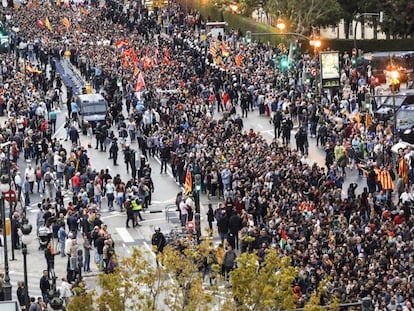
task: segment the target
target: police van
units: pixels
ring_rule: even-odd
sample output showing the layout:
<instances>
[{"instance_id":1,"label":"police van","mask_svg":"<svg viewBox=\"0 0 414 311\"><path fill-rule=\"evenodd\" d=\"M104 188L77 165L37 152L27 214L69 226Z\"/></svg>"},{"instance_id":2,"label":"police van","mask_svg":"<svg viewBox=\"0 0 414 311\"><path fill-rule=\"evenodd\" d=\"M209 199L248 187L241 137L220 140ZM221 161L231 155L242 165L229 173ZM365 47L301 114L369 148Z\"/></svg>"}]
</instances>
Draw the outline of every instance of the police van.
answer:
<instances>
[{"instance_id":1,"label":"police van","mask_svg":"<svg viewBox=\"0 0 414 311\"><path fill-rule=\"evenodd\" d=\"M85 135L89 124L92 125L93 130L97 123L104 121L107 115L108 106L107 102L104 97L100 94L81 94L76 97L76 102L79 109L79 122L81 130Z\"/></svg>"}]
</instances>

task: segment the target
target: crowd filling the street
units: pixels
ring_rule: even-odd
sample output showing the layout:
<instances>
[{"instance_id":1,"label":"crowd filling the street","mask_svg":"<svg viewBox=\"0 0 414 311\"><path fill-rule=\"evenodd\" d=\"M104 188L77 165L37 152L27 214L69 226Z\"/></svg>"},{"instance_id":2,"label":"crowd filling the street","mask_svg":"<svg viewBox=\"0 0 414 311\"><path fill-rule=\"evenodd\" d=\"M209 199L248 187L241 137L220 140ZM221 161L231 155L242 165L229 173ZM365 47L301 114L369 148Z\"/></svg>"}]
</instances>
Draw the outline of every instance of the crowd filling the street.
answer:
<instances>
[{"instance_id":1,"label":"crowd filling the street","mask_svg":"<svg viewBox=\"0 0 414 311\"><path fill-rule=\"evenodd\" d=\"M274 60L283 53L283 48L260 43L245 45L242 50L243 34L237 30L227 30L215 37L202 31L208 19L192 9L187 10L173 2L151 13L136 2L122 5L111 0L103 4L92 0L87 3L31 1L17 8L1 8L1 25L13 31L8 51L0 55L1 65L0 112L4 119L0 135L2 174L9 172L10 182L20 204L13 205L11 220L11 246L16 250L22 248L21 231L27 208L33 204L33 195L40 193L43 199L37 206L36 235L45 258L43 275L39 275L42 297L26 297L23 281L16 292L19 304L31 311L45 310L50 299L49 292L56 283L54 270L55 256L67 257L67 274L58 276L61 297L67 306L82 275L89 274L94 263L102 273L113 273L118 264L112 232L101 218L103 209L125 213L125 228L142 227L142 211L150 209L155 186L152 175L170 173L183 190L177 194L176 206L182 228L195 219L195 194L184 191L187 174L201 174L201 192L209 203L205 214L211 234L221 242L214 253L227 279L237 256L244 252L258 253L258 262L265 261L266 249L276 248L280 256L288 256L300 272L292 287L298 295L298 307L318 286L320 281L329 277L329 295L337 297L344 303L370 297L375 310L411 310L414 297L412 271L414 267L413 244L414 154L410 147L391 151L396 139L392 125L377 119L371 110L366 108L365 95L370 89L367 72L357 71L346 52L341 55L341 91L328 98L317 90L319 70L317 54L297 51L288 70L279 69ZM63 61L69 62L92 88L106 99L108 107L105 119L83 127L79 115L76 85L67 85L58 68ZM270 140L257 130L244 127L244 120L253 114L259 114L274 126L274 138ZM114 175L87 154L92 148L107 154L114 166L124 166L130 178L123 180L119 174ZM157 225L152 241L155 252L160 253L169 242ZM324 166L316 164L308 150L311 142L326 153ZM56 134L61 125L56 123L58 113L66 113L62 140ZM358 171L358 182L342 187L348 174ZM160 171L149 165L149 158L160 159ZM299 83L304 72L311 80L307 83ZM82 135L88 138L87 146L80 143ZM82 250L82 262L77 262L78 250Z\"/></svg>"}]
</instances>

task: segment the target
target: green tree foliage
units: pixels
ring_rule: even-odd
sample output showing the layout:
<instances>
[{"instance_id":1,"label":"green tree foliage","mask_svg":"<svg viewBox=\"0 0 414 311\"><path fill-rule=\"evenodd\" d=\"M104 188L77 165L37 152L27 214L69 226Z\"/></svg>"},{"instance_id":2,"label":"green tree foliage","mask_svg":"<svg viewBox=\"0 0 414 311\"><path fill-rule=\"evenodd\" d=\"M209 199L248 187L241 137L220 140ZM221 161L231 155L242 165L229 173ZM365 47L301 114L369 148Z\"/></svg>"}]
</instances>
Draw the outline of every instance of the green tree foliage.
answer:
<instances>
[{"instance_id":1,"label":"green tree foliage","mask_svg":"<svg viewBox=\"0 0 414 311\"><path fill-rule=\"evenodd\" d=\"M267 251L265 261L258 266L257 254L243 253L237 260L238 267L230 273L231 277L230 280L232 295L234 302L228 300L227 305L232 304L236 305L238 311L254 311L281 310L290 310L294 309L296 297L293 291L293 283L297 274L296 270L291 264L289 257L280 257L275 249L271 249Z\"/></svg>"},{"instance_id":2,"label":"green tree foliage","mask_svg":"<svg viewBox=\"0 0 414 311\"><path fill-rule=\"evenodd\" d=\"M243 253L237 260L237 266L230 274L229 284L224 279L220 272L220 267L217 263L216 251L211 241L206 241L197 246L187 246L180 244L173 247L166 247L162 255L157 257L160 266L156 265L153 255L135 248L130 257L120 260L118 268L112 274L99 274L98 279L99 287L89 292L79 291L68 306L68 311L124 311L128 310L151 311L209 311L214 307L222 311L258 311L281 310L295 310L298 298L292 289L298 274L297 269L292 266L290 258L279 254L277 250L271 249L267 250L264 262L259 265L257 253ZM329 281L322 281L317 292L313 293L304 310L311 311L325 310L321 305L326 299L322 301L321 296L327 297ZM203 280L202 269L207 260L212 263L210 275L213 284L205 284L208 278ZM337 305L331 304L332 310L335 310Z\"/></svg>"},{"instance_id":3,"label":"green tree foliage","mask_svg":"<svg viewBox=\"0 0 414 311\"><path fill-rule=\"evenodd\" d=\"M322 26L335 25L339 22L341 13L341 8L337 0L276 0L272 1L268 1L266 5L266 10L275 16L283 18L288 24L289 30L306 35L311 35L313 27L318 27Z\"/></svg>"},{"instance_id":4,"label":"green tree foliage","mask_svg":"<svg viewBox=\"0 0 414 311\"><path fill-rule=\"evenodd\" d=\"M381 29L390 37L397 38L406 38L414 34L414 2L409 0L387 0L381 4L384 12L384 20L381 25Z\"/></svg>"}]
</instances>

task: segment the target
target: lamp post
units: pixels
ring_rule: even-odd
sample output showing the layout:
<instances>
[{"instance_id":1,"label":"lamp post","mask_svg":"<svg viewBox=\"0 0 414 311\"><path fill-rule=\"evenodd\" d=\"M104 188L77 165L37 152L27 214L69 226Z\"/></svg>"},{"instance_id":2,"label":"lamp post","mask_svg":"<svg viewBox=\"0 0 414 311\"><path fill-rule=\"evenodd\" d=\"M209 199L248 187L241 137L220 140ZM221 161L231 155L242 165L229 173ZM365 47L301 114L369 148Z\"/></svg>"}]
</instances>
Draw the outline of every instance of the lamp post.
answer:
<instances>
[{"instance_id":1,"label":"lamp post","mask_svg":"<svg viewBox=\"0 0 414 311\"><path fill-rule=\"evenodd\" d=\"M8 253L7 243L6 222L4 198L4 193L9 191L10 189L7 177L3 175L0 179L0 202L1 214L3 229L3 236L4 258L4 265L5 275L3 287L4 299L5 301L12 300L12 286L10 282L9 270Z\"/></svg>"},{"instance_id":2,"label":"lamp post","mask_svg":"<svg viewBox=\"0 0 414 311\"><path fill-rule=\"evenodd\" d=\"M195 206L195 227L197 235L197 241L199 244L201 233L201 229L200 208L200 194L202 181L201 180L201 174L197 172L194 176L194 190Z\"/></svg>"},{"instance_id":3,"label":"lamp post","mask_svg":"<svg viewBox=\"0 0 414 311\"><path fill-rule=\"evenodd\" d=\"M397 135L398 135L397 126L396 105L396 102L395 97L396 87L399 82L398 77L399 79L399 73L397 70L393 70L392 72L391 70L391 80L390 82L392 95L393 105L393 116L394 138L394 142L395 144L398 140Z\"/></svg>"},{"instance_id":4,"label":"lamp post","mask_svg":"<svg viewBox=\"0 0 414 311\"><path fill-rule=\"evenodd\" d=\"M32 230L32 226L28 221L26 217L24 216L22 220L22 225L21 229L22 233L23 234L21 238L22 240L22 248L24 271L25 296L26 300L26 310L28 310L30 306L30 301L28 285L27 264L27 245L29 245L32 241L32 237L30 234Z\"/></svg>"},{"instance_id":5,"label":"lamp post","mask_svg":"<svg viewBox=\"0 0 414 311\"><path fill-rule=\"evenodd\" d=\"M2 152L5 147L7 150L5 154L3 151L0 155L1 163L1 172L3 181L8 184L8 186L7 190L3 191L2 192L4 214L5 212L5 205L4 201L7 200L9 201L9 213L10 225L11 223L13 212L13 206L12 199L10 196L11 189L10 168L10 149L11 143L9 140L8 142L1 144L0 145ZM13 244L11 248L12 254L12 259L10 260L14 261L15 259ZM9 195L9 198L6 198L5 195ZM6 186L3 186L4 189L6 189Z\"/></svg>"},{"instance_id":6,"label":"lamp post","mask_svg":"<svg viewBox=\"0 0 414 311\"><path fill-rule=\"evenodd\" d=\"M26 67L27 65L26 60L27 46L27 42L23 41L19 44L18 48L20 53L21 58L22 56L23 58L24 69L23 67L24 74L24 90L23 95L24 101L26 104L27 100L26 96L27 88L27 76Z\"/></svg>"}]
</instances>

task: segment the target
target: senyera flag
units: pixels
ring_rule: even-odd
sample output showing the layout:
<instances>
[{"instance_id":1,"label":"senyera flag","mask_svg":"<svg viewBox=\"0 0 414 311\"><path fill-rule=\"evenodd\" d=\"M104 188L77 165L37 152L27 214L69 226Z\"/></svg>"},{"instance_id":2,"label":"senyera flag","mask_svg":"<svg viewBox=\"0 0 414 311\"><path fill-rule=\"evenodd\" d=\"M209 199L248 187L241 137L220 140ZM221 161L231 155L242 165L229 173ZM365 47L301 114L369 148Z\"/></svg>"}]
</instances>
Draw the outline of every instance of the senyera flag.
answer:
<instances>
[{"instance_id":1,"label":"senyera flag","mask_svg":"<svg viewBox=\"0 0 414 311\"><path fill-rule=\"evenodd\" d=\"M127 40L120 40L115 43L115 44L118 50L121 51L126 48L129 44L129 41Z\"/></svg>"},{"instance_id":2,"label":"senyera flag","mask_svg":"<svg viewBox=\"0 0 414 311\"><path fill-rule=\"evenodd\" d=\"M189 170L187 170L185 181L185 189L184 193L187 194L191 192L192 190L192 182L191 171Z\"/></svg>"}]
</instances>

